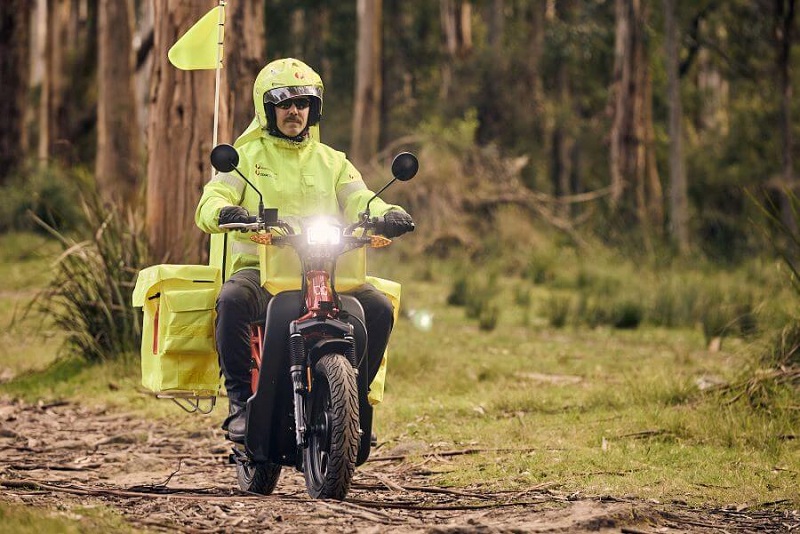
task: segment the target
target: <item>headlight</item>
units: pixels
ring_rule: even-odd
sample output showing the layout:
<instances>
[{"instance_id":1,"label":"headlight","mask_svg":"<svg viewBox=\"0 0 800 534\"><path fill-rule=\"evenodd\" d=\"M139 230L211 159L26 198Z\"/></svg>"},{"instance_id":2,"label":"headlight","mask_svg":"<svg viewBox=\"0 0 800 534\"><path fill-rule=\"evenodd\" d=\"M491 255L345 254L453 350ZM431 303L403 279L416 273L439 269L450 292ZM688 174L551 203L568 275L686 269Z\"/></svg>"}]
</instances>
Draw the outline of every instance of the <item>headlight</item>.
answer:
<instances>
[{"instance_id":1,"label":"headlight","mask_svg":"<svg viewBox=\"0 0 800 534\"><path fill-rule=\"evenodd\" d=\"M341 233L340 227L323 222L311 225L306 229L307 241L308 245L336 245L340 243Z\"/></svg>"}]
</instances>

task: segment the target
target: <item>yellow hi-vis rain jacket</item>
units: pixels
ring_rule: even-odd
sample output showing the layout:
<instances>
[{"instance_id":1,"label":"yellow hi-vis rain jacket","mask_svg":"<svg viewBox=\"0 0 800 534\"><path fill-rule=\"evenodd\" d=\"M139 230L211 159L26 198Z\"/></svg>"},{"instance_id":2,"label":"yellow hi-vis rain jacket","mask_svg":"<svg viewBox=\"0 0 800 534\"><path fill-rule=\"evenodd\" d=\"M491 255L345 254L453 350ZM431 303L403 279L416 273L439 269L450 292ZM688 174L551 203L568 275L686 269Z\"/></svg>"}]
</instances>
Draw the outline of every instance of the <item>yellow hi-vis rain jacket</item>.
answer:
<instances>
[{"instance_id":1,"label":"yellow hi-vis rain jacket","mask_svg":"<svg viewBox=\"0 0 800 534\"><path fill-rule=\"evenodd\" d=\"M268 135L255 119L234 144L240 156L238 168L262 194L265 207L278 209L278 217L283 220L314 215L334 216L348 223L355 222L374 193L367 188L360 173L346 158L345 154L319 142L313 134L300 143ZM213 234L223 232L218 225L219 212L226 205L241 205L252 214L257 213L259 197L234 171L229 173L218 173L205 186L195 214L196 225L203 231ZM258 245L249 240L249 233L229 232L225 276L243 269L259 269ZM262 284L274 294L281 291L299 289L301 276L296 263L287 262L285 272L277 273L278 280L295 280L292 285L281 286L262 280ZM392 281L368 276L366 280L391 299L396 321L399 309L400 285ZM381 368L371 386L370 400L373 404L382 401L386 361L385 355ZM369 205L372 216L381 216L391 210L403 210L398 206L389 204L377 198ZM219 239L212 246L211 264L221 266L222 247Z\"/></svg>"},{"instance_id":2,"label":"yellow hi-vis rain jacket","mask_svg":"<svg viewBox=\"0 0 800 534\"><path fill-rule=\"evenodd\" d=\"M286 219L316 215L334 216L348 223L355 222L374 193L367 188L359 172L346 158L344 153L335 150L310 137L300 143L268 135L258 128L255 122L235 144L240 156L239 169L261 193L266 207L277 208L279 218ZM227 205L241 205L252 214L257 214L259 196L235 172L219 173L205 186L195 214L196 226L208 233L219 233L218 219L220 210ZM245 268L258 268L258 245L250 241L248 233L231 232L228 238L230 242L227 273L233 273ZM391 210L402 210L399 206L387 204L378 198L369 205L373 216L381 216ZM298 277L300 273L290 272Z\"/></svg>"}]
</instances>

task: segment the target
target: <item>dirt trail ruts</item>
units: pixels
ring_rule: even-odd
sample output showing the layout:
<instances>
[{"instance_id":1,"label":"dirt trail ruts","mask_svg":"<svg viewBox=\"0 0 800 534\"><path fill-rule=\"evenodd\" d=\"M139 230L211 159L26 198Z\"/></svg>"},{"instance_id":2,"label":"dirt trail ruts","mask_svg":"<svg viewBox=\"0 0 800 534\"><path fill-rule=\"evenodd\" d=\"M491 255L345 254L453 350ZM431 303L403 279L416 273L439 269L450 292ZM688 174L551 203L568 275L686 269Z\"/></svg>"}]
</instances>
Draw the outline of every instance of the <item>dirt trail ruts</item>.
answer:
<instances>
[{"instance_id":1,"label":"dirt trail ruts","mask_svg":"<svg viewBox=\"0 0 800 534\"><path fill-rule=\"evenodd\" d=\"M430 484L430 474L448 459L434 455L415 463L403 460L380 460L381 451L357 471L349 497L344 502L311 500L307 495L301 473L285 467L274 495L264 497L243 493L236 486L234 468L227 463L229 448L219 429L210 428L199 431L177 430L164 421L147 421L128 414L63 402L33 405L0 398L0 500L59 510L73 518L80 514L69 510L100 504L113 508L134 526L152 531L198 533L253 531L284 532L427 532L431 533L572 532L668 533L687 532L777 532L800 531L800 516L795 512L765 509L753 510L703 509L677 504L661 504L639 500L563 493L542 484L522 491L500 492L478 487L442 488ZM207 418L210 427L216 425L216 419Z\"/></svg>"}]
</instances>

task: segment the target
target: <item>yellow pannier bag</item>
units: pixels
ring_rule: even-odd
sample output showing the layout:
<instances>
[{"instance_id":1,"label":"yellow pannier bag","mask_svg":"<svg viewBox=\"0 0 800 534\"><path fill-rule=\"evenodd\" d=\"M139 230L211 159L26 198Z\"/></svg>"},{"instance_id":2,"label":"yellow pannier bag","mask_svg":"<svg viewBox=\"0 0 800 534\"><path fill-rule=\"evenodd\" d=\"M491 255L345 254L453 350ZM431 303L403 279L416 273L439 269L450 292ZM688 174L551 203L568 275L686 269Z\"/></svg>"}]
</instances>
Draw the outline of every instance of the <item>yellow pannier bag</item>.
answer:
<instances>
[{"instance_id":1,"label":"yellow pannier bag","mask_svg":"<svg viewBox=\"0 0 800 534\"><path fill-rule=\"evenodd\" d=\"M372 276L366 276L366 282L371 284L379 291L388 297L393 306L393 313L394 323L397 324L400 307L401 285L397 282ZM378 372L370 385L370 391L368 395L368 400L371 405L378 405L383 399L385 386L388 357L388 348L384 353Z\"/></svg>"},{"instance_id":2,"label":"yellow pannier bag","mask_svg":"<svg viewBox=\"0 0 800 534\"><path fill-rule=\"evenodd\" d=\"M268 245L258 247L259 253L260 272L262 285L270 294L275 295L282 291L297 290L301 289L302 273L299 257L292 247ZM341 255L337 261L335 276L335 284L338 292L346 292L364 284L366 280L366 248L358 248Z\"/></svg>"},{"instance_id":3,"label":"yellow pannier bag","mask_svg":"<svg viewBox=\"0 0 800 534\"><path fill-rule=\"evenodd\" d=\"M143 307L143 323L141 352L142 386L156 393L186 393L195 396L216 396L219 386L219 367L214 338L215 303L221 287L221 277L219 268L202 265L156 265L140 271L133 294L133 306Z\"/></svg>"}]
</instances>

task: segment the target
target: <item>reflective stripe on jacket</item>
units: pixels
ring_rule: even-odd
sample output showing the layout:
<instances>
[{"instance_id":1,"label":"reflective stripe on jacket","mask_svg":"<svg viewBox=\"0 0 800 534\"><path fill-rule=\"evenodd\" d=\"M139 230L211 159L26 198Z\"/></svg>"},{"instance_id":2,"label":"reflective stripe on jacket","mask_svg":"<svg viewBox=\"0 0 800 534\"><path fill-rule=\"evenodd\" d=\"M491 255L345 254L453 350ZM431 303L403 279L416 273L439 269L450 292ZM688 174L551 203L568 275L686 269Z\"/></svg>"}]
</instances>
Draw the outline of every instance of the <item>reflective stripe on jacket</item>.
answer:
<instances>
[{"instance_id":1,"label":"reflective stripe on jacket","mask_svg":"<svg viewBox=\"0 0 800 534\"><path fill-rule=\"evenodd\" d=\"M337 151L311 137L299 143L253 131L252 125L235 144L240 156L239 169L262 194L265 207L278 208L278 216L282 219L315 215L337 216L347 222L355 222L374 193L367 188L360 173L342 152ZM228 205L242 205L253 215L257 212L259 196L235 172L219 173L205 186L195 214L197 227L208 233L219 233L218 219L221 208ZM245 268L258 268L258 260L248 234L233 231L229 235L229 274ZM372 216L381 216L392 209L401 210L399 206L388 204L376 198L370 205Z\"/></svg>"}]
</instances>

